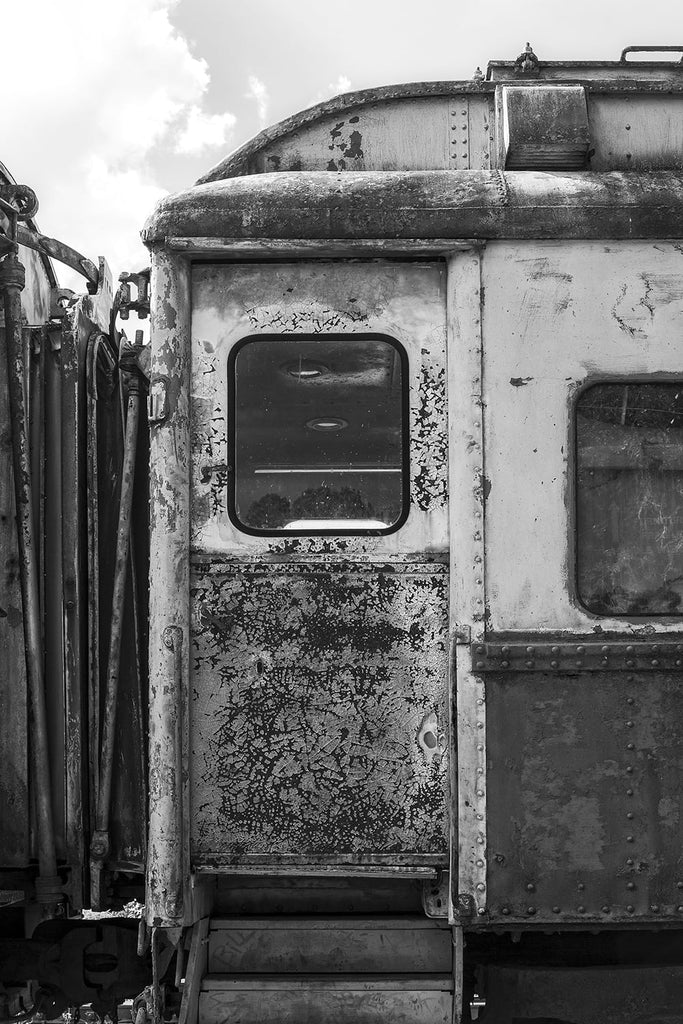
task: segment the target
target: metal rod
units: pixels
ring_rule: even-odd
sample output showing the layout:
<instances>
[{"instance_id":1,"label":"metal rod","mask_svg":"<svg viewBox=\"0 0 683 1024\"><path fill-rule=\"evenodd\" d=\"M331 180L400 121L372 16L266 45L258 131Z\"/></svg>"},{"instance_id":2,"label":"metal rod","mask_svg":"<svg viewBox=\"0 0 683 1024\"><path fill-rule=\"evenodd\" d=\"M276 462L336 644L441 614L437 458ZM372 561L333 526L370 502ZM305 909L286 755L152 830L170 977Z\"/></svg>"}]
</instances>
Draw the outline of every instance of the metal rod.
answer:
<instances>
[{"instance_id":1,"label":"metal rod","mask_svg":"<svg viewBox=\"0 0 683 1024\"><path fill-rule=\"evenodd\" d=\"M13 466L27 673L29 689L32 727L29 744L36 815L39 871L43 884L38 887L46 905L55 905L59 900L49 766L49 756L42 654L42 638L33 509L34 501L25 413L24 376L20 293L24 285L24 269L15 254L9 254L0 265L0 282L4 297L7 374L9 389Z\"/></svg>"},{"instance_id":2,"label":"metal rod","mask_svg":"<svg viewBox=\"0 0 683 1024\"><path fill-rule=\"evenodd\" d=\"M102 733L99 786L96 811L95 833L91 847L92 857L101 864L109 851L108 829L113 770L115 732L120 662L120 655L131 526L131 516L139 416L139 394L137 381L132 381L129 391L120 498L116 556L112 603L112 617Z\"/></svg>"}]
</instances>

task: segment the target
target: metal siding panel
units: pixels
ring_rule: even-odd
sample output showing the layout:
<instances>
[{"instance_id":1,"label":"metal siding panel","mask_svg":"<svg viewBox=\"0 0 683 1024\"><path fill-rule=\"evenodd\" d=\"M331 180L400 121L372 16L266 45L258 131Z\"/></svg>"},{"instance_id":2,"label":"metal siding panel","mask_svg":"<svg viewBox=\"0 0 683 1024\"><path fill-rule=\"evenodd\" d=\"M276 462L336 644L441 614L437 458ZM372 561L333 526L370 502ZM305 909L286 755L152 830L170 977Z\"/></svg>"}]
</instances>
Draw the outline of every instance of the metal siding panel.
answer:
<instances>
[{"instance_id":1,"label":"metal siding panel","mask_svg":"<svg viewBox=\"0 0 683 1024\"><path fill-rule=\"evenodd\" d=\"M334 570L324 567L212 567L198 565L192 574L193 658L191 725L192 851L195 862L239 862L254 857L296 860L379 858L388 862L443 860L447 849L447 711L445 687L447 659L447 573L442 566L386 567L386 571ZM443 737L434 753L420 747L417 737L428 714L435 712Z\"/></svg>"},{"instance_id":2,"label":"metal siding panel","mask_svg":"<svg viewBox=\"0 0 683 1024\"><path fill-rule=\"evenodd\" d=\"M502 922L608 924L624 921L680 922L683 911L683 798L679 789L683 762L680 673L602 673L557 676L540 673L487 676L489 919Z\"/></svg>"}]
</instances>

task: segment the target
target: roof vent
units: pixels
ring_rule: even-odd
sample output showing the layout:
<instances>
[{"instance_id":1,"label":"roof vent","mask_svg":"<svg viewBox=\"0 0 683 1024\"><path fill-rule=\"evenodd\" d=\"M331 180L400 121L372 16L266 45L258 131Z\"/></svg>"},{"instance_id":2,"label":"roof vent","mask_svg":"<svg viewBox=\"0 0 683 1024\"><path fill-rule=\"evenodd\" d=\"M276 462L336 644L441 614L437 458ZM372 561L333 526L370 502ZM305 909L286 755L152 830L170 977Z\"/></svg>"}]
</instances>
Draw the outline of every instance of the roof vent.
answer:
<instances>
[{"instance_id":1,"label":"roof vent","mask_svg":"<svg viewBox=\"0 0 683 1024\"><path fill-rule=\"evenodd\" d=\"M522 85L502 87L502 115L506 170L577 170L585 167L589 145L588 115L584 88L580 86Z\"/></svg>"}]
</instances>

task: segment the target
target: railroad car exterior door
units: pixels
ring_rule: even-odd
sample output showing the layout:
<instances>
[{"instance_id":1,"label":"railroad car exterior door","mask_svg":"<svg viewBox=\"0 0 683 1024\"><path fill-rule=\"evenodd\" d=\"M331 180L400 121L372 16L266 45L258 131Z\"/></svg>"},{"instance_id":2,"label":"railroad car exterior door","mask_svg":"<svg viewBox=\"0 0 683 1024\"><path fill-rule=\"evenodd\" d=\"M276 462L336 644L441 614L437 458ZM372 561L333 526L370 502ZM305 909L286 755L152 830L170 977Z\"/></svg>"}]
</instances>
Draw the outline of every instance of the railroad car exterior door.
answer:
<instances>
[{"instance_id":1,"label":"railroad car exterior door","mask_svg":"<svg viewBox=\"0 0 683 1024\"><path fill-rule=\"evenodd\" d=\"M189 703L190 838L192 865L210 870L261 864L298 865L360 864L431 866L448 864L449 774L448 737L449 563L448 554L445 266L436 263L319 260L286 264L196 265L192 276L191 635Z\"/></svg>"}]
</instances>

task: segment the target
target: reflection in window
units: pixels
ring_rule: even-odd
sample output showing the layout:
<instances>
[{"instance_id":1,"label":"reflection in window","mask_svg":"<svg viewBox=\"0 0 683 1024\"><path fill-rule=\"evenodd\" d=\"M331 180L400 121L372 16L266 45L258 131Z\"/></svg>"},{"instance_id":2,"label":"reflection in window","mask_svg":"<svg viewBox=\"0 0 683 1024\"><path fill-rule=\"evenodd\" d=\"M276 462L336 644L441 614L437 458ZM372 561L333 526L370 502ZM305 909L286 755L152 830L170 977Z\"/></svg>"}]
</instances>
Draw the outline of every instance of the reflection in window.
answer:
<instances>
[{"instance_id":1,"label":"reflection in window","mask_svg":"<svg viewBox=\"0 0 683 1024\"><path fill-rule=\"evenodd\" d=\"M266 533L300 531L304 533L386 531L398 525L404 514L405 459L403 414L405 379L402 356L396 344L379 337L343 336L282 336L250 339L239 347L233 361L234 486L231 497L236 522L249 530Z\"/></svg>"},{"instance_id":2,"label":"reflection in window","mask_svg":"<svg viewBox=\"0 0 683 1024\"><path fill-rule=\"evenodd\" d=\"M683 614L683 383L659 383L601 384L588 388L580 397L577 408L577 504L578 522L577 555L579 597L589 610L601 614Z\"/></svg>"}]
</instances>

